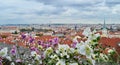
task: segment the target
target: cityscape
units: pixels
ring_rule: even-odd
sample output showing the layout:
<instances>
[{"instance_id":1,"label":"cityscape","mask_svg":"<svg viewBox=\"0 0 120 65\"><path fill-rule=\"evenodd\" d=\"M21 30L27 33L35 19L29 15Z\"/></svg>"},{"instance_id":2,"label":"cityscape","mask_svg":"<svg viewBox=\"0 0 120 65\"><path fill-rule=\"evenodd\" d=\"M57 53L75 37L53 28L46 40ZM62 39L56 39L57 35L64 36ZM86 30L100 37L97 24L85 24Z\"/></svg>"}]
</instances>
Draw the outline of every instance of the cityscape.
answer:
<instances>
[{"instance_id":1,"label":"cityscape","mask_svg":"<svg viewBox=\"0 0 120 65\"><path fill-rule=\"evenodd\" d=\"M0 0L0 10L1 8L0 15L0 65L120 65L120 7L120 1L118 0L6 0L4 1Z\"/></svg>"},{"instance_id":2,"label":"cityscape","mask_svg":"<svg viewBox=\"0 0 120 65\"><path fill-rule=\"evenodd\" d=\"M40 41L44 43L49 43L50 41L50 40L58 38L58 43L68 45L70 46L74 44L75 42L74 38L77 37L77 43L85 42L87 39L83 33L86 28L90 28L90 30L95 32L96 33L100 34L100 40L98 42L100 45L101 43L103 47L107 49L111 48L115 48L119 55L120 53L120 24L106 24L105 20L104 19L103 24L5 24L0 26L0 43L1 41L0 47L3 48L1 47L5 46L9 47L9 49L13 46L11 45L16 45L16 42L20 47L25 48L30 45L31 47L35 46L36 48L36 43L37 45L39 41ZM25 53L25 49L20 49L22 54L23 50L24 50ZM23 37L27 38L22 41L21 37L22 38L25 38ZM33 40L33 42L32 40L30 44L31 36ZM17 40L17 42L14 41ZM48 45L47 45L48 47L50 46ZM33 43L32 44L31 46L31 43ZM90 33L89 31L88 33ZM30 36L30 40L29 38ZM11 46L8 46L9 45Z\"/></svg>"}]
</instances>

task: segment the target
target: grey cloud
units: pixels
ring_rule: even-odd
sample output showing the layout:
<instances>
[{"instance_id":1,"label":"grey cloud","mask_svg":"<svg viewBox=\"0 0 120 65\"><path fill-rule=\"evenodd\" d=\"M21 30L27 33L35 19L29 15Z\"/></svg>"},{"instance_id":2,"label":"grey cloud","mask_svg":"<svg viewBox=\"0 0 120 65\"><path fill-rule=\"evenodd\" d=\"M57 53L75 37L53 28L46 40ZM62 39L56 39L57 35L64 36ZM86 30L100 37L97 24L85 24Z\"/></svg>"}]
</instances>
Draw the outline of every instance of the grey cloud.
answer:
<instances>
[{"instance_id":1,"label":"grey cloud","mask_svg":"<svg viewBox=\"0 0 120 65\"><path fill-rule=\"evenodd\" d=\"M48 9L47 8L41 11L37 10L39 11L35 11L35 13L39 14L37 15L44 14L53 15L51 14L55 15L58 15L65 11L63 8L59 7L55 7L54 10Z\"/></svg>"},{"instance_id":2,"label":"grey cloud","mask_svg":"<svg viewBox=\"0 0 120 65\"><path fill-rule=\"evenodd\" d=\"M62 7L66 6L70 6L75 7L73 6L77 7L75 6L79 7L78 6L84 7L85 6L90 6L101 2L101 0L96 0L98 1L95 0L94 4L93 2L89 0L84 0L86 1L82 0L84 1L74 0L26 0L29 1L34 1L38 2L43 3L46 5L51 5L56 6L60 7L58 6Z\"/></svg>"},{"instance_id":3,"label":"grey cloud","mask_svg":"<svg viewBox=\"0 0 120 65\"><path fill-rule=\"evenodd\" d=\"M92 19L103 19L104 17L109 18L110 18L111 15L114 18L119 19L120 14L118 13L120 10L119 11L119 6L115 6L118 5L120 5L120 0L105 0L107 1L102 0L12 0L11 4L8 3L10 2L3 4L5 5L0 6L1 11L0 13L0 17L4 18L4 19L6 18L5 22L6 21L16 21L19 20L20 17L22 19L19 21L28 21L35 20L35 21L40 19L41 21L44 17L44 20L48 21L49 20L49 16L51 16L53 20L54 19L61 19L59 18L64 19L66 18L71 19L87 19L88 21ZM7 20L7 16L9 18L11 16L13 16L13 19L9 19ZM112 14L113 9L116 14ZM15 3L13 2L15 1ZM23 4L24 2L24 6Z\"/></svg>"},{"instance_id":4,"label":"grey cloud","mask_svg":"<svg viewBox=\"0 0 120 65\"><path fill-rule=\"evenodd\" d=\"M120 5L120 0L106 0L106 5L110 7L112 7L116 5Z\"/></svg>"},{"instance_id":5,"label":"grey cloud","mask_svg":"<svg viewBox=\"0 0 120 65\"><path fill-rule=\"evenodd\" d=\"M51 5L57 8L58 9L60 10L56 10L56 12L60 13L58 12L62 13L60 12L65 12L64 8L67 7L73 8L78 10L79 11L96 11L90 8L94 7L94 5L96 5L104 1L98 0L97 1L95 0L95 2L90 1L88 0L88 3L87 0L85 2L84 0L80 2L79 1L79 0L78 1L77 3L77 0L73 1L75 0L26 0L29 1L34 1L42 3L46 5ZM50 13L53 14L51 13L55 14L55 11ZM41 14L43 13L41 12L40 12ZM42 12L45 13L47 12ZM60 11L61 10L63 11Z\"/></svg>"}]
</instances>

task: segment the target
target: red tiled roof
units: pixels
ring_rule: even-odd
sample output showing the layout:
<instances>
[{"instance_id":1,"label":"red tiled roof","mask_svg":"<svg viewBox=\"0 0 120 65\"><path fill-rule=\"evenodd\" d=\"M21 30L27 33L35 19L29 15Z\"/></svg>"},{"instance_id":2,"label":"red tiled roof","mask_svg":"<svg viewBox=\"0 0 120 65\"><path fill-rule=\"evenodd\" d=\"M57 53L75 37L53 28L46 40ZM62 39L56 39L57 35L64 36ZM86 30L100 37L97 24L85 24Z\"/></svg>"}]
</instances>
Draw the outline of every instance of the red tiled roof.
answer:
<instances>
[{"instance_id":1,"label":"red tiled roof","mask_svg":"<svg viewBox=\"0 0 120 65\"><path fill-rule=\"evenodd\" d=\"M118 43L120 43L120 38L110 38L102 37L99 41L99 43L103 45L103 47L110 46L110 47L114 47L118 52L119 54L120 52L120 46L118 46Z\"/></svg>"},{"instance_id":2,"label":"red tiled roof","mask_svg":"<svg viewBox=\"0 0 120 65\"><path fill-rule=\"evenodd\" d=\"M74 42L72 40L63 38L60 38L60 39L59 43L63 44L67 44L70 45Z\"/></svg>"},{"instance_id":3,"label":"red tiled roof","mask_svg":"<svg viewBox=\"0 0 120 65\"><path fill-rule=\"evenodd\" d=\"M119 42L120 44L120 38L110 38L102 37L99 42L100 43L108 45L113 47L117 47L118 45Z\"/></svg>"},{"instance_id":4,"label":"red tiled roof","mask_svg":"<svg viewBox=\"0 0 120 65\"><path fill-rule=\"evenodd\" d=\"M82 33L84 32L82 31L78 32L77 33L75 36L79 36L83 38L84 36Z\"/></svg>"},{"instance_id":5,"label":"red tiled roof","mask_svg":"<svg viewBox=\"0 0 120 65\"><path fill-rule=\"evenodd\" d=\"M35 37L35 40L47 41L49 41L51 39L56 38L56 36L45 35L40 37Z\"/></svg>"}]
</instances>

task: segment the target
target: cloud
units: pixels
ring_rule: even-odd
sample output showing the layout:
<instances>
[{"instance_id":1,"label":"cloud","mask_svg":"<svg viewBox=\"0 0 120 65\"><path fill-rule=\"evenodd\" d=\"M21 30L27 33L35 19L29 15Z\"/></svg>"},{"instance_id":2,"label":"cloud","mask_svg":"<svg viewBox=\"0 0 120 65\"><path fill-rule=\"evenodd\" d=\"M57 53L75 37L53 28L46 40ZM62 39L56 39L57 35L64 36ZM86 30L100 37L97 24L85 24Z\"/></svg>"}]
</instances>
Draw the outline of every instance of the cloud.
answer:
<instances>
[{"instance_id":1,"label":"cloud","mask_svg":"<svg viewBox=\"0 0 120 65\"><path fill-rule=\"evenodd\" d=\"M116 14L120 13L120 5L117 5L113 7L112 12L114 14ZM120 14L119 14L119 15L120 15Z\"/></svg>"},{"instance_id":2,"label":"cloud","mask_svg":"<svg viewBox=\"0 0 120 65\"><path fill-rule=\"evenodd\" d=\"M1 8L0 15L0 22L3 23L8 23L3 21L23 21L20 23L40 23L44 21L47 23L48 22L52 20L52 21L57 22L65 23L66 20L67 22L66 23L72 23L74 21L78 22L82 21L91 21L89 22L93 23L97 21L99 24L103 19L104 17L109 20L113 20L114 21L119 22L120 12L120 0L0 0L0 10ZM16 22L12 22L14 23Z\"/></svg>"},{"instance_id":3,"label":"cloud","mask_svg":"<svg viewBox=\"0 0 120 65\"><path fill-rule=\"evenodd\" d=\"M113 7L120 4L120 0L106 0L106 5L110 7Z\"/></svg>"}]
</instances>

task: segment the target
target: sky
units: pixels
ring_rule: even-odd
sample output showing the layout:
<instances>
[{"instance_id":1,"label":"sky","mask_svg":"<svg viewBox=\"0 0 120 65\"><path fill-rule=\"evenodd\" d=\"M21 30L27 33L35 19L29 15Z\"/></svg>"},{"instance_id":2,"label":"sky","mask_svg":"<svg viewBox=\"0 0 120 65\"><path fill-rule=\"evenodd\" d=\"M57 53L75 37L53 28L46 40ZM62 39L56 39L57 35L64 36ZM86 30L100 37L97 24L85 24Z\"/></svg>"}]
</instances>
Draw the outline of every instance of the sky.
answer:
<instances>
[{"instance_id":1,"label":"sky","mask_svg":"<svg viewBox=\"0 0 120 65\"><path fill-rule=\"evenodd\" d=\"M94 24L103 23L105 18L107 24L111 23L120 24L120 0L0 0L0 24L37 24L56 23L82 23Z\"/></svg>"}]
</instances>

